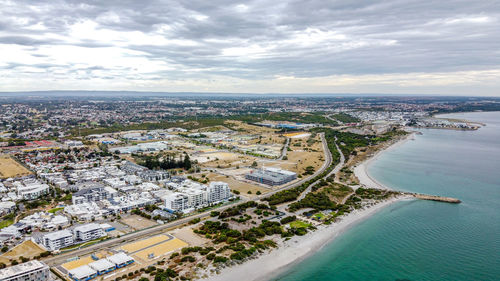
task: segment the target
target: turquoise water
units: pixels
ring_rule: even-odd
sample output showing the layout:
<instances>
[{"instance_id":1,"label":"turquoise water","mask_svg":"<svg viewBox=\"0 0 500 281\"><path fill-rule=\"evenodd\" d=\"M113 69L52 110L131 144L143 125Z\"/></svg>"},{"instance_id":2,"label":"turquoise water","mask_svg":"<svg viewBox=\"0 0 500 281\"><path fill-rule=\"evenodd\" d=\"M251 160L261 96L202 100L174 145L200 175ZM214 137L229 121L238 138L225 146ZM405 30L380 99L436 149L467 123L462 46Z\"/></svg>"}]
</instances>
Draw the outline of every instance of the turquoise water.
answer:
<instances>
[{"instance_id":1,"label":"turquoise water","mask_svg":"<svg viewBox=\"0 0 500 281\"><path fill-rule=\"evenodd\" d=\"M382 210L369 219L355 226L340 237L278 278L279 281L318 280L500 280L500 112L480 113L454 114L449 117L480 121L488 125L477 131L425 130L413 140L383 154L368 167L368 172L380 182L394 189L455 197L462 200L461 205L427 201L409 201L399 202Z\"/></svg>"}]
</instances>

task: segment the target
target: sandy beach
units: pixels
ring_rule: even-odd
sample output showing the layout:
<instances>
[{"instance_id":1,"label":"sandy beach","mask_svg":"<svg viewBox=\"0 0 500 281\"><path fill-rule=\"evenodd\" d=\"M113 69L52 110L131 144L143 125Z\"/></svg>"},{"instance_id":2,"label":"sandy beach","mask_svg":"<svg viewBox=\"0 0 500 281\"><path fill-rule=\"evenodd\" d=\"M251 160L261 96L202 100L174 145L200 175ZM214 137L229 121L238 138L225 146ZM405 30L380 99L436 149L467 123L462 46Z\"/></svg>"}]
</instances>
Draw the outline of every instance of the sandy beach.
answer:
<instances>
[{"instance_id":1,"label":"sandy beach","mask_svg":"<svg viewBox=\"0 0 500 281\"><path fill-rule=\"evenodd\" d=\"M396 142L385 149L379 151L375 153L376 154L365 161L356 166L353 170L360 183L370 188L386 189L390 189L390 188L382 184L372 177L371 177L367 171L367 167L374 161L383 153L391 150L405 143L410 140L414 137L414 133L410 133L404 138Z\"/></svg>"},{"instance_id":2,"label":"sandy beach","mask_svg":"<svg viewBox=\"0 0 500 281\"><path fill-rule=\"evenodd\" d=\"M243 279L247 281L254 281L269 280L276 277L304 259L313 254L354 225L367 218L383 208L395 202L406 199L408 197L400 197L390 199L368 208L354 211L344 217L339 221L332 224L319 226L317 230L304 236L296 236L288 241L279 243L279 248L267 252L255 259L246 262L242 264L223 269L220 274L211 276L202 280L221 281L231 281Z\"/></svg>"}]
</instances>

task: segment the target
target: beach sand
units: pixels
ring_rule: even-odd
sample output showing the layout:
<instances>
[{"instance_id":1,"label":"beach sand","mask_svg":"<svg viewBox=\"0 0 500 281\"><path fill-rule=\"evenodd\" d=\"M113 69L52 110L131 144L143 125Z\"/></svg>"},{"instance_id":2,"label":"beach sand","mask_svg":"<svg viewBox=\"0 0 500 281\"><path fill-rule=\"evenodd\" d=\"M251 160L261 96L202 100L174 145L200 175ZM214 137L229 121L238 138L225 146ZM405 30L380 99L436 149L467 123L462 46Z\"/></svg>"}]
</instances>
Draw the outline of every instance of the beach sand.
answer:
<instances>
[{"instance_id":1,"label":"beach sand","mask_svg":"<svg viewBox=\"0 0 500 281\"><path fill-rule=\"evenodd\" d=\"M375 155L364 161L358 165L353 169L355 176L358 178L361 185L364 185L369 188L390 189L390 188L382 184L372 177L371 177L367 171L367 167L374 161L378 159L382 152L383 153L391 150L405 143L410 140L414 137L414 133L410 133L405 137L391 145L387 148L379 151L375 153Z\"/></svg>"}]
</instances>

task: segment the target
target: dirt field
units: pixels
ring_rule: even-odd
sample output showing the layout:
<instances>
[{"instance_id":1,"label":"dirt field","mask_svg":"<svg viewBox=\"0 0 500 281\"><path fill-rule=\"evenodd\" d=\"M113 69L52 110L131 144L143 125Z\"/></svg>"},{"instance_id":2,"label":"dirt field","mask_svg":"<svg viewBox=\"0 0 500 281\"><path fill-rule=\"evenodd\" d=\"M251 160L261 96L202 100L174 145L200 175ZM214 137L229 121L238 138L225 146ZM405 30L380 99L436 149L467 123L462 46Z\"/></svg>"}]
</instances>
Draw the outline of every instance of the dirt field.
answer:
<instances>
[{"instance_id":1,"label":"dirt field","mask_svg":"<svg viewBox=\"0 0 500 281\"><path fill-rule=\"evenodd\" d=\"M189 244L177 238L174 238L174 239L143 250L136 253L132 256L136 256L144 260L150 260L149 255L152 254L155 256L152 258L157 258L165 255L171 252L187 246Z\"/></svg>"},{"instance_id":2,"label":"dirt field","mask_svg":"<svg viewBox=\"0 0 500 281\"><path fill-rule=\"evenodd\" d=\"M253 197L256 195L257 191L259 191L263 194L269 192L270 190L266 188L251 184L237 180L230 176L228 177L221 175L212 173L207 175L207 176L210 180L211 181L220 181L228 183L229 186L231 190L237 190L243 195L249 197L247 196ZM248 190L252 192L252 194L248 194Z\"/></svg>"},{"instance_id":3,"label":"dirt field","mask_svg":"<svg viewBox=\"0 0 500 281\"><path fill-rule=\"evenodd\" d=\"M227 152L218 152L216 153L209 153L203 154L199 156L194 156L193 159L199 159L200 163L205 167L210 167L214 168L219 167L225 168L227 167L246 166L250 166L253 162L257 160L257 157L249 156L237 153Z\"/></svg>"},{"instance_id":4,"label":"dirt field","mask_svg":"<svg viewBox=\"0 0 500 281\"><path fill-rule=\"evenodd\" d=\"M200 246L211 240L202 237L198 235L193 232L192 226L187 226L182 228L178 228L170 232L173 235L182 240L186 242L191 246Z\"/></svg>"},{"instance_id":5,"label":"dirt field","mask_svg":"<svg viewBox=\"0 0 500 281\"><path fill-rule=\"evenodd\" d=\"M0 178L18 177L23 176L30 175L32 171L30 171L23 166L21 165L9 156L7 155L0 155Z\"/></svg>"},{"instance_id":6,"label":"dirt field","mask_svg":"<svg viewBox=\"0 0 500 281\"><path fill-rule=\"evenodd\" d=\"M251 125L240 121L232 120L228 120L224 122L233 129L241 130L250 133L255 134L259 134L274 133L276 130L270 128L258 126Z\"/></svg>"},{"instance_id":7,"label":"dirt field","mask_svg":"<svg viewBox=\"0 0 500 281\"><path fill-rule=\"evenodd\" d=\"M68 262L61 265L63 267L68 271L79 267L85 265L87 265L95 261L91 256L86 256L73 261ZM102 252L104 253L99 253L95 254L97 258L102 258L108 255L110 255L110 253L106 252Z\"/></svg>"},{"instance_id":8,"label":"dirt field","mask_svg":"<svg viewBox=\"0 0 500 281\"><path fill-rule=\"evenodd\" d=\"M35 243L30 240L29 240L20 244L13 248L9 251L5 253L0 256L0 262L2 262L6 264L10 263L9 259L13 259L19 260L19 257L23 256L24 257L28 258L32 258L38 255L46 250L43 249Z\"/></svg>"},{"instance_id":9,"label":"dirt field","mask_svg":"<svg viewBox=\"0 0 500 281\"><path fill-rule=\"evenodd\" d=\"M149 220L140 216L136 215L131 215L129 216L121 219L120 222L127 225L133 229L135 230L147 228L153 226L157 224L155 221Z\"/></svg>"},{"instance_id":10,"label":"dirt field","mask_svg":"<svg viewBox=\"0 0 500 281\"><path fill-rule=\"evenodd\" d=\"M141 240L123 245L122 247L121 245L121 249L129 253L138 251L158 243L165 241L169 239L169 237L165 235L158 235L147 239Z\"/></svg>"}]
</instances>

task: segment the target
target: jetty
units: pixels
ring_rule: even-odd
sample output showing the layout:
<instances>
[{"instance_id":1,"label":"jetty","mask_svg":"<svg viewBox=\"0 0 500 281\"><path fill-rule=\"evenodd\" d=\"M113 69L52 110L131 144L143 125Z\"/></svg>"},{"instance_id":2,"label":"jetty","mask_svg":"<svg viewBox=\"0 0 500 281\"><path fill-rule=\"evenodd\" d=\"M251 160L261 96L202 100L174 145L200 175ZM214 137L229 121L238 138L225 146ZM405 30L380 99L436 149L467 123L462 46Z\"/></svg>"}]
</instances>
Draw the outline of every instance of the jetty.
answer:
<instances>
[{"instance_id":1,"label":"jetty","mask_svg":"<svg viewBox=\"0 0 500 281\"><path fill-rule=\"evenodd\" d=\"M456 203L461 203L461 200L455 198L449 197L438 196L432 195L421 194L415 193L408 194L418 199L425 200L437 201L441 202L452 203L458 204Z\"/></svg>"}]
</instances>

